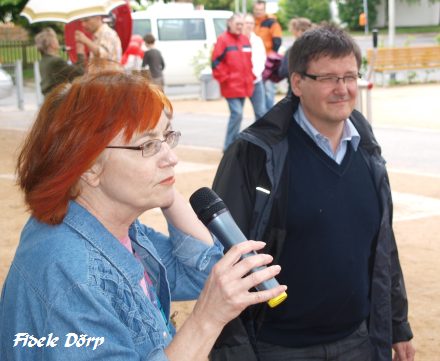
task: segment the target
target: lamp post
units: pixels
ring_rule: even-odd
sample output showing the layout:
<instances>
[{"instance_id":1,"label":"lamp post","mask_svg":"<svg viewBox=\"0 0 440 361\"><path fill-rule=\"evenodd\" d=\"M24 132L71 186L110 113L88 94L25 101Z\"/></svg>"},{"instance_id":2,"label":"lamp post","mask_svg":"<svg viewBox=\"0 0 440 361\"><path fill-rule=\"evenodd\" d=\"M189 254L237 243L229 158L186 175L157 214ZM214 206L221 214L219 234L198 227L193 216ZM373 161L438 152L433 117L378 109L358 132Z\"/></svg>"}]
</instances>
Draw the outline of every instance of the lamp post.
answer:
<instances>
[{"instance_id":1,"label":"lamp post","mask_svg":"<svg viewBox=\"0 0 440 361\"><path fill-rule=\"evenodd\" d=\"M389 47L393 47L395 42L395 0L388 0L388 45Z\"/></svg>"},{"instance_id":2,"label":"lamp post","mask_svg":"<svg viewBox=\"0 0 440 361\"><path fill-rule=\"evenodd\" d=\"M363 5L365 17L365 25L364 30L365 28L365 34L368 34L369 30L368 10L368 0L363 0Z\"/></svg>"}]
</instances>

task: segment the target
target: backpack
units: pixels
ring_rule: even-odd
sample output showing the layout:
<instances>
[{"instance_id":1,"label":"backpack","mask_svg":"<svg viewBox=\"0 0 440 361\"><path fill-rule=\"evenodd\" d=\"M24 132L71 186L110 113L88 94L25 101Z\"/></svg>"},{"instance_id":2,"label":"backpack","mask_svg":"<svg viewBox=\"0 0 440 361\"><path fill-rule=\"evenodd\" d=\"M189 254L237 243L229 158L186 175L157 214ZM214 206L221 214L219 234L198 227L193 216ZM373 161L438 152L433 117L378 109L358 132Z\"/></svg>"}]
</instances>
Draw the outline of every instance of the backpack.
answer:
<instances>
[{"instance_id":1,"label":"backpack","mask_svg":"<svg viewBox=\"0 0 440 361\"><path fill-rule=\"evenodd\" d=\"M262 77L264 81L269 80L270 80L275 83L276 83L280 82L283 78L278 75L278 71L280 67L283 56L275 52L270 52L267 56L265 64L265 69L263 70Z\"/></svg>"}]
</instances>

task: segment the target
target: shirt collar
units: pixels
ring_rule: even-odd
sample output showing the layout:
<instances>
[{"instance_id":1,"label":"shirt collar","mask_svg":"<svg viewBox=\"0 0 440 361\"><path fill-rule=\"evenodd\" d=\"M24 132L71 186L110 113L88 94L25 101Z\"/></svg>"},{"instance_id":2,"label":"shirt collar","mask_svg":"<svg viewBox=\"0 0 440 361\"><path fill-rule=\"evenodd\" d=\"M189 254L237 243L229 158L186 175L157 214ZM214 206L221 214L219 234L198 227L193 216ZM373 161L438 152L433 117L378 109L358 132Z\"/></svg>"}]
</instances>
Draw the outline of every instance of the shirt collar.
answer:
<instances>
[{"instance_id":1,"label":"shirt collar","mask_svg":"<svg viewBox=\"0 0 440 361\"><path fill-rule=\"evenodd\" d=\"M299 103L298 108L294 114L294 119L301 128L316 142L327 138L318 131L311 123L307 118L302 107L301 103ZM355 127L348 117L344 122L343 133L341 139L341 143L345 141L350 143L356 152L360 142L360 135Z\"/></svg>"}]
</instances>

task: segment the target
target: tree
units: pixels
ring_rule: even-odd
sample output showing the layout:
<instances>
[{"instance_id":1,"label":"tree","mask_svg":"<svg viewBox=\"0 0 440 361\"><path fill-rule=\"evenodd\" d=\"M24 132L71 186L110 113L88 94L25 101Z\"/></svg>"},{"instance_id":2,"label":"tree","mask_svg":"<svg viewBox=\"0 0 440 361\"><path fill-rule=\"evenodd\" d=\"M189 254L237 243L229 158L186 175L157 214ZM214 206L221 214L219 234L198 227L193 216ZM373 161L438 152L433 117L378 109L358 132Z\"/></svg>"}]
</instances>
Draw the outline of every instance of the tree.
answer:
<instances>
[{"instance_id":1,"label":"tree","mask_svg":"<svg viewBox=\"0 0 440 361\"><path fill-rule=\"evenodd\" d=\"M205 9L210 10L229 10L234 11L235 7L235 0L195 0L193 1L194 5L203 5ZM241 0L240 2L240 7L241 5Z\"/></svg>"},{"instance_id":2,"label":"tree","mask_svg":"<svg viewBox=\"0 0 440 361\"><path fill-rule=\"evenodd\" d=\"M0 0L0 21L3 22L10 20L15 23L19 18L20 20L20 13L26 4L28 0Z\"/></svg>"},{"instance_id":3,"label":"tree","mask_svg":"<svg viewBox=\"0 0 440 361\"><path fill-rule=\"evenodd\" d=\"M5 22L9 21L27 30L30 35L32 36L36 34L46 27L52 27L57 33L62 35L64 31L64 24L57 22L41 22L33 24L30 24L27 19L20 15L28 0L0 0L0 6L1 10L0 15L0 22Z\"/></svg>"},{"instance_id":4,"label":"tree","mask_svg":"<svg viewBox=\"0 0 440 361\"><path fill-rule=\"evenodd\" d=\"M405 2L409 4L414 4L419 3L422 1L420 0L402 0ZM440 0L429 0L430 3L433 3L440 2Z\"/></svg>"},{"instance_id":5,"label":"tree","mask_svg":"<svg viewBox=\"0 0 440 361\"><path fill-rule=\"evenodd\" d=\"M320 23L323 21L331 21L330 7L329 0L280 0L280 8L279 15L281 23L287 24L289 20L295 17L304 17L309 18L312 22L316 23Z\"/></svg>"},{"instance_id":6,"label":"tree","mask_svg":"<svg viewBox=\"0 0 440 361\"><path fill-rule=\"evenodd\" d=\"M351 30L362 30L364 27L359 25L359 18L360 14L364 12L363 0L338 0L339 16L342 22L347 24L348 28ZM368 0L368 23L370 28L376 23L377 17L377 7L381 2L381 0Z\"/></svg>"}]
</instances>

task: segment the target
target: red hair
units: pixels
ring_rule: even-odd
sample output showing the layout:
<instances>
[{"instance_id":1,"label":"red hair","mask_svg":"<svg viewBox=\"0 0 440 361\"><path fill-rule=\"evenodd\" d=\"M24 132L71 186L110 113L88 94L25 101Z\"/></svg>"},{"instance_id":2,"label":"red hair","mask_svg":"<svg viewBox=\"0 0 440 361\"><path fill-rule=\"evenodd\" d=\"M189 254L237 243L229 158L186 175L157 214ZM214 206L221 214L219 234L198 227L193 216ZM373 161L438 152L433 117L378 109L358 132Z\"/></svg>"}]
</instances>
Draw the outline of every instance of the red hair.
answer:
<instances>
[{"instance_id":1,"label":"red hair","mask_svg":"<svg viewBox=\"0 0 440 361\"><path fill-rule=\"evenodd\" d=\"M143 77L124 73L120 71L106 71L99 73L91 73L75 80L72 84L64 84L58 87L47 96L19 155L17 165L18 184L25 194L25 200L32 215L40 221L49 224L57 224L61 223L67 211L68 202L78 196L76 186L80 177L93 163L113 138L122 131L124 139L127 143L134 134L155 128L163 110L171 117L172 111L171 104L162 92Z\"/></svg>"}]
</instances>

